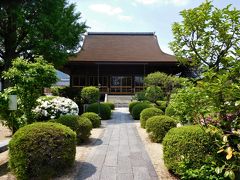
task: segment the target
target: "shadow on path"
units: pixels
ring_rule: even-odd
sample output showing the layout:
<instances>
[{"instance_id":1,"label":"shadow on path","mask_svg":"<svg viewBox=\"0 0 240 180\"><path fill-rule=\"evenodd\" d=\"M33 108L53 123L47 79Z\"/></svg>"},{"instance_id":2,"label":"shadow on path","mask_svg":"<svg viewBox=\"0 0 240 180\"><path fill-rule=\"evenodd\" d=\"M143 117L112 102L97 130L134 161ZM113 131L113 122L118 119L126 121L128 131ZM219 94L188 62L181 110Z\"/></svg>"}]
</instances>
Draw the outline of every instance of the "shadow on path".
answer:
<instances>
[{"instance_id":1,"label":"shadow on path","mask_svg":"<svg viewBox=\"0 0 240 180\"><path fill-rule=\"evenodd\" d=\"M73 179L77 180L81 180L88 179L86 178L93 176L91 175L95 174L96 170L96 168L93 164L86 162L82 162L81 165L81 167L78 174L76 175L78 176Z\"/></svg>"}]
</instances>

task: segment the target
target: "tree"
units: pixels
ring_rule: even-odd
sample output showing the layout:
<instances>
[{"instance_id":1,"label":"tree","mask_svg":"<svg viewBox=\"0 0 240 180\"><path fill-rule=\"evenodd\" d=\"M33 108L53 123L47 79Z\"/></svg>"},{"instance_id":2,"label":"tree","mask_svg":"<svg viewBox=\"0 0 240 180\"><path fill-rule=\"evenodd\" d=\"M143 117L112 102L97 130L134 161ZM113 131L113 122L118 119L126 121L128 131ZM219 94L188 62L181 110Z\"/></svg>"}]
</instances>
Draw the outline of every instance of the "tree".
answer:
<instances>
[{"instance_id":1,"label":"tree","mask_svg":"<svg viewBox=\"0 0 240 180\"><path fill-rule=\"evenodd\" d=\"M32 111L33 109L37 104L37 98L38 98L42 95L42 91L44 87L50 87L53 83L57 82L56 71L54 68L51 64L47 64L46 61L44 61L42 57L36 57L38 58L34 58L33 62L29 62L28 60L20 58L15 59L12 64L13 66L3 73L4 78L10 80L15 85L16 91L17 94L20 101L20 108L24 114L26 118L27 122L27 124L32 123L34 120L34 116Z\"/></svg>"},{"instance_id":2,"label":"tree","mask_svg":"<svg viewBox=\"0 0 240 180\"><path fill-rule=\"evenodd\" d=\"M11 66L12 60L18 57L24 57L24 59L32 59L37 55L42 55L46 61L53 63L56 66L63 65L69 55L73 53L79 48L83 33L86 31L86 26L84 22L79 22L80 18L80 13L75 13L75 5L71 4L68 4L66 0L43 0L39 1L27 0L19 0L15 1L3 0L0 3L0 66L3 66L0 69L6 70Z\"/></svg>"},{"instance_id":3,"label":"tree","mask_svg":"<svg viewBox=\"0 0 240 180\"><path fill-rule=\"evenodd\" d=\"M180 61L180 62L189 64L189 63L193 66L198 67L198 70L202 71L210 68L214 68L216 72L217 71L222 68L226 68L230 67L237 61L235 60L240 60L239 56L240 34L240 11L234 8L234 9L229 5L221 10L217 8L212 5L211 1L206 1L198 7L191 9L181 11L180 13L184 20L180 23L174 23L172 28L174 39L174 41L170 43L170 47Z\"/></svg>"},{"instance_id":4,"label":"tree","mask_svg":"<svg viewBox=\"0 0 240 180\"><path fill-rule=\"evenodd\" d=\"M168 75L164 73L160 72L154 72L156 73L151 73L147 75L144 79L144 82L145 86L159 86L160 88L163 92L163 96L165 96L168 104L168 101L169 103L171 93L178 88L179 88L185 84L185 83L189 83L186 78L177 77L177 76Z\"/></svg>"}]
</instances>

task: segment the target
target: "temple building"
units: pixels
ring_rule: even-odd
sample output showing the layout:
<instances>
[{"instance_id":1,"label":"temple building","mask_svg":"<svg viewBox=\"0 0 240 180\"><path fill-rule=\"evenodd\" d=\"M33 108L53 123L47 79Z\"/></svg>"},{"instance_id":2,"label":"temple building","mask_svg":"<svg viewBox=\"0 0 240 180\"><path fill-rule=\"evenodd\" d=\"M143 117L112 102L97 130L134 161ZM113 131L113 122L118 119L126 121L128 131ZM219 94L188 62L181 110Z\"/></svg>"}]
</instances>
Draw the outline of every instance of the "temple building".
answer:
<instances>
[{"instance_id":1,"label":"temple building","mask_svg":"<svg viewBox=\"0 0 240 180\"><path fill-rule=\"evenodd\" d=\"M147 74L158 71L170 74L176 74L184 72L186 68L180 65L175 57L165 53L160 49L156 35L152 32L140 33L107 33L89 32L85 37L81 50L76 55L69 58L67 63L62 70L64 72L70 75L70 86L74 87L95 86L99 86L102 93L111 94L133 94L142 90L143 90L143 79Z\"/></svg>"}]
</instances>

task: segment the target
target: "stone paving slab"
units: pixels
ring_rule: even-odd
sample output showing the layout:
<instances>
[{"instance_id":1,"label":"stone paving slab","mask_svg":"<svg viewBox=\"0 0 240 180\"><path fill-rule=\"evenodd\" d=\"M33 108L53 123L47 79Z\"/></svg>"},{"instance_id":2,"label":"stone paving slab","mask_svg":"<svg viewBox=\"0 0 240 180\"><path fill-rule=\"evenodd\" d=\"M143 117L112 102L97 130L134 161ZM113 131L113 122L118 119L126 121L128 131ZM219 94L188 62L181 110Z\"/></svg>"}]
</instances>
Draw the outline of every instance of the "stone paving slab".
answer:
<instances>
[{"instance_id":1,"label":"stone paving slab","mask_svg":"<svg viewBox=\"0 0 240 180\"><path fill-rule=\"evenodd\" d=\"M75 179L80 180L84 179L93 180L153 180L158 179L157 175L149 157L139 136L134 123L129 114L127 108L118 108L113 112L112 119L108 121L104 121L103 124L105 127L105 131L101 139L98 144L94 147L86 160L83 164L78 173Z\"/></svg>"}]
</instances>

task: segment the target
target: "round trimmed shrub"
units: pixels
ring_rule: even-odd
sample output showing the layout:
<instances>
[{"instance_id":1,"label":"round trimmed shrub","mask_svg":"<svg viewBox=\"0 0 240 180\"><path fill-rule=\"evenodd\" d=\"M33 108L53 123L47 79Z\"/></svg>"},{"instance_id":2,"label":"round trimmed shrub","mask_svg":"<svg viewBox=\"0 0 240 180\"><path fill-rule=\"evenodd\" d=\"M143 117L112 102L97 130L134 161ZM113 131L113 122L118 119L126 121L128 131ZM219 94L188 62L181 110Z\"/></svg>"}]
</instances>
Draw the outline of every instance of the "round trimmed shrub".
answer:
<instances>
[{"instance_id":1,"label":"round trimmed shrub","mask_svg":"<svg viewBox=\"0 0 240 180\"><path fill-rule=\"evenodd\" d=\"M89 137L91 134L92 127L93 127L91 122L88 118L84 117L79 116L81 117L78 118L79 127L77 133L77 140L78 144L86 141L90 138Z\"/></svg>"},{"instance_id":2,"label":"round trimmed shrub","mask_svg":"<svg viewBox=\"0 0 240 180\"><path fill-rule=\"evenodd\" d=\"M99 89L97 87L91 86L87 86L89 87L84 87L81 92L81 96L83 103L89 104L98 102L98 101L100 94Z\"/></svg>"},{"instance_id":3,"label":"round trimmed shrub","mask_svg":"<svg viewBox=\"0 0 240 180\"><path fill-rule=\"evenodd\" d=\"M114 110L115 109L115 105L113 103L109 102L105 102L101 104L105 104L109 106L111 110Z\"/></svg>"},{"instance_id":4,"label":"round trimmed shrub","mask_svg":"<svg viewBox=\"0 0 240 180\"><path fill-rule=\"evenodd\" d=\"M132 108L137 104L142 103L138 101L133 101L135 102L130 102L129 105L129 112L131 113L132 112Z\"/></svg>"},{"instance_id":5,"label":"round trimmed shrub","mask_svg":"<svg viewBox=\"0 0 240 180\"><path fill-rule=\"evenodd\" d=\"M76 134L69 128L63 125L57 123L45 122L38 122L21 128L16 132L9 143L9 166L12 172L16 175L17 179L50 179L51 177L59 175L67 169L72 167L75 159L76 147Z\"/></svg>"},{"instance_id":6,"label":"round trimmed shrub","mask_svg":"<svg viewBox=\"0 0 240 180\"><path fill-rule=\"evenodd\" d=\"M101 119L96 113L92 112L86 112L82 114L81 117L85 117L89 119L91 121L93 128L97 128L100 127L101 123Z\"/></svg>"},{"instance_id":7,"label":"round trimmed shrub","mask_svg":"<svg viewBox=\"0 0 240 180\"><path fill-rule=\"evenodd\" d=\"M100 110L100 115L101 119L106 120L107 120L111 118L111 110L109 106L105 104L101 103L100 104L96 103L92 103L94 104L90 104L87 108L86 111L89 112L93 112L97 114L99 114L99 108Z\"/></svg>"},{"instance_id":8,"label":"round trimmed shrub","mask_svg":"<svg viewBox=\"0 0 240 180\"><path fill-rule=\"evenodd\" d=\"M152 108L147 108L143 110L140 114L140 119L141 127L144 128L145 128L146 122L149 118L154 117L152 116L162 115L164 114L162 110L154 107L150 107Z\"/></svg>"},{"instance_id":9,"label":"round trimmed shrub","mask_svg":"<svg viewBox=\"0 0 240 180\"><path fill-rule=\"evenodd\" d=\"M149 103L143 102L136 104L132 109L132 114L131 112L133 119L138 120L140 119L140 114L142 111L143 110L147 108L152 107Z\"/></svg>"},{"instance_id":10,"label":"round trimmed shrub","mask_svg":"<svg viewBox=\"0 0 240 180\"><path fill-rule=\"evenodd\" d=\"M204 129L197 125L193 125L189 126L184 126L177 128L172 128L166 135L163 140L163 146L164 162L167 168L175 173L180 175L182 170L181 164L186 161L184 169L199 169L205 163L208 156L211 152L210 151L215 149L209 134L206 133Z\"/></svg>"},{"instance_id":11,"label":"round trimmed shrub","mask_svg":"<svg viewBox=\"0 0 240 180\"><path fill-rule=\"evenodd\" d=\"M74 131L77 132L79 128L79 124L78 122L79 116L75 115L62 115L64 116L60 116L57 120L56 118L55 122L59 123L68 127Z\"/></svg>"},{"instance_id":12,"label":"round trimmed shrub","mask_svg":"<svg viewBox=\"0 0 240 180\"><path fill-rule=\"evenodd\" d=\"M145 92L145 96L147 100L153 103L157 101L158 100L164 99L163 98L163 92L161 88L162 87L156 86L151 86L147 87L147 88Z\"/></svg>"},{"instance_id":13,"label":"round trimmed shrub","mask_svg":"<svg viewBox=\"0 0 240 180\"><path fill-rule=\"evenodd\" d=\"M146 121L146 129L149 134L150 139L154 142L156 142L161 143L166 134L169 130L177 126L176 120L168 116L162 115L159 116L154 116L150 118Z\"/></svg>"}]
</instances>

